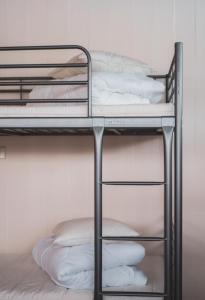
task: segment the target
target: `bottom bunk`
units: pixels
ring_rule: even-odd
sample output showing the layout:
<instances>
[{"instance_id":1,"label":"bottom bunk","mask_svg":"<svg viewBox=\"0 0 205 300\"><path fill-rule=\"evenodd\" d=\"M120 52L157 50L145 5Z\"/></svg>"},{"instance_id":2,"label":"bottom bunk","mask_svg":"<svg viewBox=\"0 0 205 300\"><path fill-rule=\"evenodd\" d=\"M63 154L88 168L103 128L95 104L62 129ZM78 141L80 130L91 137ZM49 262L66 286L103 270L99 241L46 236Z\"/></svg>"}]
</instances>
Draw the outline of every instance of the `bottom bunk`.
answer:
<instances>
[{"instance_id":1,"label":"bottom bunk","mask_svg":"<svg viewBox=\"0 0 205 300\"><path fill-rule=\"evenodd\" d=\"M93 299L93 292L82 290L71 290L57 286L50 279L47 274L40 269L34 261L31 255L27 254L0 254L0 300L53 300L61 299L62 300L89 300ZM149 279L146 287L141 288L134 286L125 287L116 289L114 290L149 292L163 292L163 275L164 269L162 256L147 256L141 264L140 268L146 273ZM150 297L132 297L132 299L143 300L154 299ZM106 296L104 298L108 300L111 299L116 299L116 297ZM121 300L130 299L130 297L120 297ZM154 298L157 300L162 300L162 298ZM105 290L112 290L110 287Z\"/></svg>"}]
</instances>

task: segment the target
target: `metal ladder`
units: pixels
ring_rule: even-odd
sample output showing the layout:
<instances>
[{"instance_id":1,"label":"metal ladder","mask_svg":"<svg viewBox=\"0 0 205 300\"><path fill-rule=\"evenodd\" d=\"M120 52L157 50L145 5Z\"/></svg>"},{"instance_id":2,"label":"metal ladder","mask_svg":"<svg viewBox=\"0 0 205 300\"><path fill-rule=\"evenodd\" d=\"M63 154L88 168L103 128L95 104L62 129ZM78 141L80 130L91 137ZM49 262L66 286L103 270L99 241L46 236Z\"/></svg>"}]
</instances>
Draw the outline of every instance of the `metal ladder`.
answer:
<instances>
[{"instance_id":1,"label":"metal ladder","mask_svg":"<svg viewBox=\"0 0 205 300\"><path fill-rule=\"evenodd\" d=\"M93 127L95 146L95 279L94 300L103 300L103 296L124 296L147 297L160 297L167 300L173 300L173 270L172 247L173 236L172 231L172 147L174 126L170 126L162 127L164 147L164 181L102 181L102 152L103 144L104 126L97 125ZM102 235L102 185L134 185L138 186L143 185L149 186L154 185L164 185L164 237L127 237L123 236L117 237L116 236L108 237ZM102 286L102 240L140 241L155 241L164 242L164 292L146 292L124 291L103 291Z\"/></svg>"}]
</instances>

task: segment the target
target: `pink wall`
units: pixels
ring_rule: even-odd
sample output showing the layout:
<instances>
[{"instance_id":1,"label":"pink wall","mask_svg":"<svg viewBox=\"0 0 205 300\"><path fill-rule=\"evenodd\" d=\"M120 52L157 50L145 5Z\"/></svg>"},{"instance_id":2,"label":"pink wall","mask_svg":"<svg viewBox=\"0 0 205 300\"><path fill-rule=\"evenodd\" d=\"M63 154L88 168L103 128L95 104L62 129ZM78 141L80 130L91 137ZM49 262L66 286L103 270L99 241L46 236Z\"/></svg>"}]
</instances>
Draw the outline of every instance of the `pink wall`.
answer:
<instances>
[{"instance_id":1,"label":"pink wall","mask_svg":"<svg viewBox=\"0 0 205 300\"><path fill-rule=\"evenodd\" d=\"M93 138L85 137L1 137L1 143L6 146L6 159L1 161L1 181L0 186L3 193L1 200L3 207L1 211L1 252L21 252L30 251L33 244L37 239L50 233L55 224L63 220L72 218L93 216ZM104 180L143 180L162 179L163 173L161 151L162 144L160 139L152 138L152 145L147 137L126 137L122 138L116 137L105 137L104 142L103 173ZM105 187L103 191L104 201L104 216L119 219L128 223L144 234L157 234L162 232L163 212L163 188L151 187L149 191L142 187L137 188L117 187L119 188ZM127 161L127 156L133 158Z\"/></svg>"},{"instance_id":2,"label":"pink wall","mask_svg":"<svg viewBox=\"0 0 205 300\"><path fill-rule=\"evenodd\" d=\"M205 165L204 154L205 147L204 116L204 87L205 83L204 70L204 55L205 51L204 28L205 1L201 0L106 0L102 1L92 0L12 0L0 0L0 45L57 44L68 44L77 43L86 46L90 49L99 49L108 50L139 58L149 63L161 73L167 70L173 51L173 42L181 39L184 43L184 238L184 299L204 300L204 249L205 245L204 238L205 214L203 173ZM0 188L1 192L0 229L0 252L20 252L30 250L33 243L40 236L48 233L56 222L66 218L91 215L93 211L93 178L92 139L71 137L41 137L17 138L8 137L0 139L0 146L6 146L7 154L6 160L0 160ZM104 175L106 179L119 177L125 179L124 174L131 179L146 178L162 178L161 143L159 139L136 138L130 137L123 138L105 139L105 160ZM159 189L147 191L138 187L136 192L119 190L105 191L106 215L116 217L127 222L143 232L160 232L162 216L162 193Z\"/></svg>"}]
</instances>

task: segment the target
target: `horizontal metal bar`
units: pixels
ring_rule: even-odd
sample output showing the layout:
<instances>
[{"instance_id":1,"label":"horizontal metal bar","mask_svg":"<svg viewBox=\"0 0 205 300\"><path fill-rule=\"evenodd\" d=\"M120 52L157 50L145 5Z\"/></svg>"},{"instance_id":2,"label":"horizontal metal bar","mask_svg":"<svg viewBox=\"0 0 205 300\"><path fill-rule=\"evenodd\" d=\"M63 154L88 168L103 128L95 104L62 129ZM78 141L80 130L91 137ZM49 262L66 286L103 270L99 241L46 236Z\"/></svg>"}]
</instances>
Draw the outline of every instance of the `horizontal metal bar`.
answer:
<instances>
[{"instance_id":1,"label":"horizontal metal bar","mask_svg":"<svg viewBox=\"0 0 205 300\"><path fill-rule=\"evenodd\" d=\"M76 135L83 136L92 135L92 130L90 129L79 129L71 128L73 129L63 128L57 128L59 129L53 128L46 128L48 129L44 129L48 132L47 134L51 135L56 133L58 130L58 135ZM37 128L35 129L26 129L27 135L30 135L32 131L33 136L34 135L42 135L42 129ZM0 135L6 135L6 133L7 129L1 129L0 127ZM105 134L104 135L108 136L113 135L113 133L109 131L105 130ZM128 132L124 134L127 136L130 136L134 134L135 133L130 133L130 131L126 131ZM17 129L10 129L10 132L11 134L19 130ZM19 102L19 106L25 106L27 104L23 104L21 105Z\"/></svg>"},{"instance_id":2,"label":"horizontal metal bar","mask_svg":"<svg viewBox=\"0 0 205 300\"><path fill-rule=\"evenodd\" d=\"M103 181L102 184L107 185L138 185L142 186L153 185L164 185L165 183L166 182L156 181L157 182L153 181Z\"/></svg>"},{"instance_id":3,"label":"horizontal metal bar","mask_svg":"<svg viewBox=\"0 0 205 300\"><path fill-rule=\"evenodd\" d=\"M162 121L161 123L162 118L160 117L137 117L130 117L126 118L120 117L117 118L115 117L111 118L108 118L104 119L104 123L105 127L109 128L122 129L126 127L129 128L127 127L134 129L138 127L145 128L143 129L150 128L161 128L162 126Z\"/></svg>"},{"instance_id":4,"label":"horizontal metal bar","mask_svg":"<svg viewBox=\"0 0 205 300\"><path fill-rule=\"evenodd\" d=\"M34 46L6 46L0 47L0 51L25 51L42 50L53 50L57 49L61 50L72 49L76 49L80 50L84 52L88 52L87 51L84 47L77 45L39 45L41 46L38 45Z\"/></svg>"},{"instance_id":5,"label":"horizontal metal bar","mask_svg":"<svg viewBox=\"0 0 205 300\"><path fill-rule=\"evenodd\" d=\"M73 117L69 118L65 117L24 117L20 118L16 117L0 117L0 128L7 128L5 129L18 128L43 129L59 128L62 129L68 128L75 129L82 128L80 129L87 128L93 128L93 120L92 118L82 117L83 118L77 117Z\"/></svg>"},{"instance_id":6,"label":"horizontal metal bar","mask_svg":"<svg viewBox=\"0 0 205 300\"><path fill-rule=\"evenodd\" d=\"M165 293L147 292L143 292L127 291L103 291L99 294L101 294L105 296L129 296L127 297L131 296L134 297L132 296L139 297L165 297L168 295Z\"/></svg>"},{"instance_id":7,"label":"horizontal metal bar","mask_svg":"<svg viewBox=\"0 0 205 300\"><path fill-rule=\"evenodd\" d=\"M88 99L74 99L70 98L72 99L17 99L1 100L0 98L0 105L14 105L18 104L20 105L30 103L64 103L81 103L88 102Z\"/></svg>"},{"instance_id":8,"label":"horizontal metal bar","mask_svg":"<svg viewBox=\"0 0 205 300\"><path fill-rule=\"evenodd\" d=\"M24 93L28 93L32 91L32 89L20 89L22 90L18 89L0 89L0 93L20 93L20 92Z\"/></svg>"},{"instance_id":9,"label":"horizontal metal bar","mask_svg":"<svg viewBox=\"0 0 205 300\"><path fill-rule=\"evenodd\" d=\"M154 79L163 79L167 78L168 74L165 74L161 75L148 75L146 76Z\"/></svg>"},{"instance_id":10,"label":"horizontal metal bar","mask_svg":"<svg viewBox=\"0 0 205 300\"><path fill-rule=\"evenodd\" d=\"M7 76L1 77L0 75L0 81L3 80L1 81L12 80L50 80L54 79L53 77L49 76Z\"/></svg>"},{"instance_id":11,"label":"horizontal metal bar","mask_svg":"<svg viewBox=\"0 0 205 300\"><path fill-rule=\"evenodd\" d=\"M42 117L8 117L0 117L0 128L77 128L93 128L99 121L99 117L94 117L90 118L86 117ZM106 129L110 128L110 124L112 124L112 128L119 128L123 123L123 128L131 130L130 128L141 128L144 130L145 126L148 130L164 126L175 126L175 122L174 117L164 118L158 117L160 118L103 118L105 126L105 130Z\"/></svg>"},{"instance_id":12,"label":"horizontal metal bar","mask_svg":"<svg viewBox=\"0 0 205 300\"><path fill-rule=\"evenodd\" d=\"M135 236L102 236L101 239L104 240L111 240L128 241L158 241L163 242L161 241L166 241L166 238L162 237L151 237Z\"/></svg>"},{"instance_id":13,"label":"horizontal metal bar","mask_svg":"<svg viewBox=\"0 0 205 300\"><path fill-rule=\"evenodd\" d=\"M11 69L28 68L58 68L56 67L76 68L87 67L88 65L88 63L35 63L31 64L0 64L0 69Z\"/></svg>"},{"instance_id":14,"label":"horizontal metal bar","mask_svg":"<svg viewBox=\"0 0 205 300\"><path fill-rule=\"evenodd\" d=\"M0 86L24 86L28 85L30 86L39 85L37 86L44 85L77 85L87 85L88 83L87 79L82 81L36 81L16 82L0 82Z\"/></svg>"}]
</instances>

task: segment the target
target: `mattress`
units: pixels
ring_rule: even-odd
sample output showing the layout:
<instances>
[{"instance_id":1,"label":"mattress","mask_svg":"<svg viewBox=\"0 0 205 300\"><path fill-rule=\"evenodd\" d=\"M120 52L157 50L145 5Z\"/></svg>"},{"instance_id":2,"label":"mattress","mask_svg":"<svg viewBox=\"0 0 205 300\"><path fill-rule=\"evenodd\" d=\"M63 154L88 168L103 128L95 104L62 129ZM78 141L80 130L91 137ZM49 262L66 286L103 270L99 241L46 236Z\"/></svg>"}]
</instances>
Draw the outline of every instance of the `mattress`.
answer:
<instances>
[{"instance_id":1,"label":"mattress","mask_svg":"<svg viewBox=\"0 0 205 300\"><path fill-rule=\"evenodd\" d=\"M86 117L88 108L87 104L79 104L74 103L70 104L57 104L30 104L23 106L0 106L0 118L4 117ZM93 105L93 116L110 117L149 117L174 116L174 105L171 103L161 103L159 104L140 104L118 105Z\"/></svg>"},{"instance_id":2,"label":"mattress","mask_svg":"<svg viewBox=\"0 0 205 300\"><path fill-rule=\"evenodd\" d=\"M75 290L71 290L60 287L54 284L47 275L47 274L40 269L34 261L31 255L25 254L21 255L13 254L0 254L0 300L60 300L93 300L93 294L91 291ZM159 256L147 256L139 267L145 272L148 277L148 284L142 288L137 288L136 286L132 286L115 289L116 290L125 290L149 292L162 292L164 283L163 282L163 257ZM151 300L151 297L132 297L132 299L139 300ZM109 300L116 300L117 297L106 296L104 299ZM130 297L119 297L123 300L130 300ZM154 298L157 300L162 300L162 298ZM112 290L111 288L106 290Z\"/></svg>"}]
</instances>

